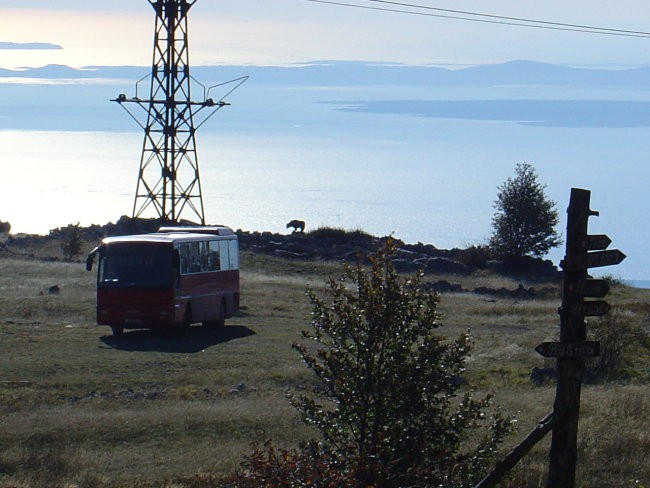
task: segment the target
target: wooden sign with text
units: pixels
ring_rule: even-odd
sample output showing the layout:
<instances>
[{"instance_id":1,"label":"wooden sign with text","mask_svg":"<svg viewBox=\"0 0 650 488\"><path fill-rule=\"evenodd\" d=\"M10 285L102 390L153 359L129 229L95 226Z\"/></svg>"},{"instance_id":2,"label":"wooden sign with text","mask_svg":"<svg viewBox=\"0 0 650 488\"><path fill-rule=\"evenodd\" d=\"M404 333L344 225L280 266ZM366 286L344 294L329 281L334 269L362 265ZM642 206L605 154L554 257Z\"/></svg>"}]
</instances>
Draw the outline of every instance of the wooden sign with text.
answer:
<instances>
[{"instance_id":1,"label":"wooden sign with text","mask_svg":"<svg viewBox=\"0 0 650 488\"><path fill-rule=\"evenodd\" d=\"M580 279L570 282L568 285L570 291L584 297L602 298L609 292L610 288L608 282L602 279Z\"/></svg>"},{"instance_id":2,"label":"wooden sign with text","mask_svg":"<svg viewBox=\"0 0 650 488\"><path fill-rule=\"evenodd\" d=\"M612 250L605 250L592 252L581 255L567 256L562 262L562 266L565 271L575 271L583 269L609 266L618 264L626 258L626 255L617 249Z\"/></svg>"},{"instance_id":3,"label":"wooden sign with text","mask_svg":"<svg viewBox=\"0 0 650 488\"><path fill-rule=\"evenodd\" d=\"M545 342L537 346L535 349L539 354L545 357L566 358L594 357L599 355L600 351L600 343L597 341L582 341L573 343L565 342Z\"/></svg>"}]
</instances>

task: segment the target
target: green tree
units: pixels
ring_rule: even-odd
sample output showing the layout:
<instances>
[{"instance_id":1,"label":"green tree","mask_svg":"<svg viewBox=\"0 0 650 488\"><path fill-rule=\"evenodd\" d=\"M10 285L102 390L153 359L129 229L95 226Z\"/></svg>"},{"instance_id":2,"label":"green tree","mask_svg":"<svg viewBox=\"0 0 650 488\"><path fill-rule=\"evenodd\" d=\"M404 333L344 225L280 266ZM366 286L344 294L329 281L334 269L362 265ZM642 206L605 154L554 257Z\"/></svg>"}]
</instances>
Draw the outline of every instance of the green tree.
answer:
<instances>
[{"instance_id":1,"label":"green tree","mask_svg":"<svg viewBox=\"0 0 650 488\"><path fill-rule=\"evenodd\" d=\"M545 192L546 185L538 183L538 177L533 166L527 163L521 163L516 165L514 178L508 178L506 182L498 187L499 193L494 205L496 209L492 222L493 226L493 234L490 240L490 245L495 255L507 261L516 263L525 256L541 257L551 249L560 245L561 241L555 229L559 221L558 213L555 208L556 203L546 197Z\"/></svg>"},{"instance_id":2,"label":"green tree","mask_svg":"<svg viewBox=\"0 0 650 488\"><path fill-rule=\"evenodd\" d=\"M65 260L70 261L81 252L82 242L80 223L75 224L71 224L61 229L61 249Z\"/></svg>"},{"instance_id":3,"label":"green tree","mask_svg":"<svg viewBox=\"0 0 650 488\"><path fill-rule=\"evenodd\" d=\"M484 475L498 445L509 430L509 421L499 415L489 416L485 413L491 402L490 396L475 401L469 392L460 393L465 361L472 345L469 333L450 341L435 332L441 326L438 310L439 297L427 291L421 282L421 275L400 279L391 260L397 250L390 239L370 260L372 266L367 271L360 262L355 266L346 266L342 277L328 281L329 301L321 299L311 290L309 296L313 306L312 331L303 331L304 338L315 342L315 347L293 344L319 381L312 394L292 396L292 402L307 423L314 425L322 435L322 451L329 454L328 466L336 466L336 477L345 472L348 486L398 487L407 486L473 487Z\"/></svg>"}]
</instances>

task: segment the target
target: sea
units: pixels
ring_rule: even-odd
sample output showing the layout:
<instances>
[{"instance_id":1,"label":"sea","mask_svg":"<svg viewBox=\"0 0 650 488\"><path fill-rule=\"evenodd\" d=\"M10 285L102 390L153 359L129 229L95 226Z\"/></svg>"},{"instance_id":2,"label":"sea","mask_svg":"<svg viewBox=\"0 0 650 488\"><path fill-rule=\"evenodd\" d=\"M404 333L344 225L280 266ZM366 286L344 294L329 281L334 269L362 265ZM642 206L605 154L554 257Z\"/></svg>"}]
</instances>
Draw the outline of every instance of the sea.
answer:
<instances>
[{"instance_id":1,"label":"sea","mask_svg":"<svg viewBox=\"0 0 650 488\"><path fill-rule=\"evenodd\" d=\"M516 163L532 163L561 216L559 232L564 235L566 208L572 186L592 190L592 208L600 214L590 218L590 233L610 235L612 246L628 255L621 265L596 271L646 287L650 286L650 257L646 251L650 236L647 211L650 175L650 90L614 87L484 86L427 86L377 85L298 86L258 84L243 84L228 100L233 104L220 110L197 131L197 145L207 222L250 231L289 232L285 224L294 218L306 221L307 231L323 226L363 230L375 235L391 235L410 243L422 242L449 249L487 242L499 185L514 174ZM22 82L0 84L0 170L0 220L12 223L12 233L43 233L71 223L103 224L132 213L143 135L141 128L117 105L108 100L129 87L129 80L95 81L92 89L75 90L76 83L56 83L51 92ZM560 247L547 256L557 264L565 252Z\"/></svg>"}]
</instances>

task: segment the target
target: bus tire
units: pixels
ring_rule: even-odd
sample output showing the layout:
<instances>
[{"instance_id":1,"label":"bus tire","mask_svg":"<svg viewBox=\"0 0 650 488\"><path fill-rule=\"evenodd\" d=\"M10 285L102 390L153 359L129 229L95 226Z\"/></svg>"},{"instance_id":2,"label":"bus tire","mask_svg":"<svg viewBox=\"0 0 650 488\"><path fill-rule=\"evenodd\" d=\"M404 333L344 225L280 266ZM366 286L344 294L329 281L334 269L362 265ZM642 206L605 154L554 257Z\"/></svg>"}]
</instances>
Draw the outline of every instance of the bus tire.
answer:
<instances>
[{"instance_id":1,"label":"bus tire","mask_svg":"<svg viewBox=\"0 0 650 488\"><path fill-rule=\"evenodd\" d=\"M203 322L203 325L209 328L222 328L225 326L226 314L226 305L225 300L222 300L220 306L218 314L218 318L215 320Z\"/></svg>"},{"instance_id":2,"label":"bus tire","mask_svg":"<svg viewBox=\"0 0 650 488\"><path fill-rule=\"evenodd\" d=\"M124 329L122 326L111 326L113 336L119 336L123 335Z\"/></svg>"},{"instance_id":3,"label":"bus tire","mask_svg":"<svg viewBox=\"0 0 650 488\"><path fill-rule=\"evenodd\" d=\"M189 327L192 323L192 313L191 306L189 303L186 305L183 322L183 327Z\"/></svg>"}]
</instances>

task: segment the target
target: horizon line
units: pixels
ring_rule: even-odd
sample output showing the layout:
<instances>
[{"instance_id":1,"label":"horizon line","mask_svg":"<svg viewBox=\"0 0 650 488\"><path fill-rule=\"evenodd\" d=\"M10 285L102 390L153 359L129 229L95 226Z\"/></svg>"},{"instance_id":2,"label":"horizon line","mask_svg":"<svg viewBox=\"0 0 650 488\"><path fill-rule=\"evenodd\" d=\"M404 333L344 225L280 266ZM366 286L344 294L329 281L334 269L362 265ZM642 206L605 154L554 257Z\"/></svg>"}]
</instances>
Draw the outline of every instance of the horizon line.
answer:
<instances>
[{"instance_id":1,"label":"horizon line","mask_svg":"<svg viewBox=\"0 0 650 488\"><path fill-rule=\"evenodd\" d=\"M503 61L468 63L441 62L425 63L407 63L396 61L385 61L334 59L316 59L287 63L257 63L253 62L229 63L193 64L191 68L247 67L260 68L298 68L315 66L352 64L381 67L414 68L432 68L445 69L449 71L460 71L468 68L490 66L501 66L510 64L523 63L583 70L622 71L646 68L650 67L650 62L630 64L608 63L558 63L528 59L514 59ZM18 73L56 67L69 69L77 71L89 71L107 68L138 68L149 69L150 65L126 64L116 64L75 66L67 64L51 63L38 66L0 67L0 70Z\"/></svg>"}]
</instances>

